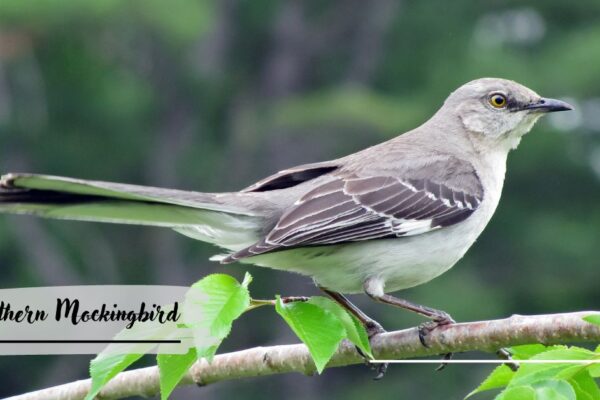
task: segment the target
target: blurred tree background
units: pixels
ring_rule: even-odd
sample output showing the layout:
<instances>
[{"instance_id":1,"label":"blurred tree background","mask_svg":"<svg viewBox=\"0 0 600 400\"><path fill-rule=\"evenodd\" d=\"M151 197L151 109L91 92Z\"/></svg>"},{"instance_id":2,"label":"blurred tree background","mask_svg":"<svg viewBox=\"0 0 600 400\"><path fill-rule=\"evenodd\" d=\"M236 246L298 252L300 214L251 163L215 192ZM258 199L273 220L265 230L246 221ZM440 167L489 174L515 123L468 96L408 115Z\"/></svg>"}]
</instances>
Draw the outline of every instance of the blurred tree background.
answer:
<instances>
[{"instance_id":1,"label":"blurred tree background","mask_svg":"<svg viewBox=\"0 0 600 400\"><path fill-rule=\"evenodd\" d=\"M448 93L466 81L488 75L514 79L547 96L570 100L578 110L545 118L510 157L503 200L493 220L476 245L454 269L426 285L403 292L401 296L450 312L458 321L499 318L515 313L546 313L599 308L600 231L600 1L504 1L474 2L465 0L287 1L252 0L188 1L49 0L34 2L2 0L0 4L0 170L35 172L206 191L236 190L277 170L298 164L338 157L390 138L421 123L440 106ZM28 286L94 284L190 284L214 270L241 276L246 269L254 275L253 294L258 297L317 294L310 280L298 276L243 266L222 266L206 261L215 249L167 230L2 216L0 220L0 285L4 288ZM372 372L361 366L327 371L320 377L290 375L253 379L176 390L174 399L261 398L392 398L461 399L490 371L492 367L455 365L436 373L431 366L392 366L383 382L372 382ZM0 397L87 377L90 356L0 357ZM239 319L221 351L298 341L272 310L260 309ZM390 330L411 326L421 319L356 296L354 300Z\"/></svg>"}]
</instances>

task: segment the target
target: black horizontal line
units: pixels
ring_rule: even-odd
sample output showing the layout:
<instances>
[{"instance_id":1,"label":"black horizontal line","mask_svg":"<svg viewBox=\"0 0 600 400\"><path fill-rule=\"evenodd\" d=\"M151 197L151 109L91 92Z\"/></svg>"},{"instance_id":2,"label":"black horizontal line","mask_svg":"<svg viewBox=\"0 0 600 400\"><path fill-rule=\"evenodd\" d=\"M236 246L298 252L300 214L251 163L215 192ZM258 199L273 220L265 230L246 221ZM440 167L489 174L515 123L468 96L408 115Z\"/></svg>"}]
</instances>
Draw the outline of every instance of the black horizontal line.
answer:
<instances>
[{"instance_id":1,"label":"black horizontal line","mask_svg":"<svg viewBox=\"0 0 600 400\"><path fill-rule=\"evenodd\" d=\"M181 343L181 340L0 340L0 344L5 343L21 343L25 344L46 343L134 343L154 343L158 344L169 343Z\"/></svg>"}]
</instances>

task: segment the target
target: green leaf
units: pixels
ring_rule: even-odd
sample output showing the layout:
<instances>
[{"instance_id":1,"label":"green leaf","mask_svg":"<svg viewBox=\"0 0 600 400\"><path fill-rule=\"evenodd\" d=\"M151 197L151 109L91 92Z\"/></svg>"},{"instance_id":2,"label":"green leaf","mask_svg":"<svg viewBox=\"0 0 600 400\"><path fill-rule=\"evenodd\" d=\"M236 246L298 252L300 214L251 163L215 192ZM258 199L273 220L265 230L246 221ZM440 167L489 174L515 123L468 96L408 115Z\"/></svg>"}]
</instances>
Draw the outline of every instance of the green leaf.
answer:
<instances>
[{"instance_id":1,"label":"green leaf","mask_svg":"<svg viewBox=\"0 0 600 400\"><path fill-rule=\"evenodd\" d=\"M594 364L587 368L591 376L595 378L596 378L600 377L600 364ZM595 348L594 352L599 355L600 355L600 345L599 345Z\"/></svg>"},{"instance_id":2,"label":"green leaf","mask_svg":"<svg viewBox=\"0 0 600 400\"><path fill-rule=\"evenodd\" d=\"M90 364L90 374L92 381L91 388L84 400L93 400L108 381L143 356L143 354L106 354L100 353L97 357L92 360Z\"/></svg>"},{"instance_id":3,"label":"green leaf","mask_svg":"<svg viewBox=\"0 0 600 400\"><path fill-rule=\"evenodd\" d=\"M576 394L573 388L567 381L561 380L548 380L546 381L542 381L534 385L536 399L541 400L577 400Z\"/></svg>"},{"instance_id":4,"label":"green leaf","mask_svg":"<svg viewBox=\"0 0 600 400\"><path fill-rule=\"evenodd\" d=\"M530 344L528 345L523 345L511 347L509 350L511 354L513 359L518 360L522 360L529 359L534 356L541 353L552 350L567 349L567 346L558 346L560 345L552 346L547 346L540 344Z\"/></svg>"},{"instance_id":5,"label":"green leaf","mask_svg":"<svg viewBox=\"0 0 600 400\"><path fill-rule=\"evenodd\" d=\"M573 388L577 396L577 400L600 400L600 390L594 380L590 375L588 371L582 371L569 380L568 381Z\"/></svg>"},{"instance_id":6,"label":"green leaf","mask_svg":"<svg viewBox=\"0 0 600 400\"><path fill-rule=\"evenodd\" d=\"M573 377L583 371L587 371L594 370L599 364L585 363L587 364L578 364L567 367L561 371L556 375L556 378L561 379L569 379ZM600 354L590 359L592 361L598 361L600 358Z\"/></svg>"},{"instance_id":7,"label":"green leaf","mask_svg":"<svg viewBox=\"0 0 600 400\"><path fill-rule=\"evenodd\" d=\"M575 390L572 386L570 391L564 388L571 385L567 379L572 380L579 386L587 384L583 390L589 391L589 381L582 372L590 376L585 370L591 367L587 365L576 365L568 363L551 363L549 364L522 364L517 372L512 372L507 366L501 366L495 369L482 384L467 396L471 396L476 393L505 386L509 388L518 387L533 387L538 392L536 388L540 385L548 388L542 390L538 397L547 395L556 398L563 398ZM518 346L510 350L517 359L548 360L591 360L596 359L598 355L584 348L560 346L547 347L540 345L529 345L525 346ZM563 392L555 393L557 387L562 388ZM551 380L552 384L545 384ZM581 385L577 381L581 379ZM594 389L598 388L593 384ZM557 384L553 382L563 382ZM588 400L586 396L583 400Z\"/></svg>"},{"instance_id":8,"label":"green leaf","mask_svg":"<svg viewBox=\"0 0 600 400\"><path fill-rule=\"evenodd\" d=\"M554 377L553 373L558 374L566 368L567 364L562 364L558 366L555 364L526 364L527 366L523 365L519 368L520 373L517 381L511 384L511 380L515 377L515 372L504 365L498 367L474 390L465 397L467 398L477 393L510 385L520 386L550 377ZM539 344L531 344L527 345L515 346L509 349L512 356L515 360L524 360L534 358L543 358L542 354L558 351L567 351L570 349L566 346L547 346ZM527 381L524 375L527 375L527 379L531 379L531 381ZM553 359L552 355L557 355L557 353L550 353ZM548 376L543 374L548 373Z\"/></svg>"},{"instance_id":9,"label":"green leaf","mask_svg":"<svg viewBox=\"0 0 600 400\"><path fill-rule=\"evenodd\" d=\"M197 359L196 348L190 348L187 354L161 354L157 355L157 361L160 379L160 384L161 400L166 400L177 385L189 369Z\"/></svg>"},{"instance_id":10,"label":"green leaf","mask_svg":"<svg viewBox=\"0 0 600 400\"><path fill-rule=\"evenodd\" d=\"M239 317L250 304L250 298L247 287L251 280L250 274L246 274L243 286L229 275L221 274L212 274L195 283L187 292L183 306L182 321L194 332L194 341L198 358L204 357L211 361L219 345L230 332L233 321Z\"/></svg>"},{"instance_id":11,"label":"green leaf","mask_svg":"<svg viewBox=\"0 0 600 400\"><path fill-rule=\"evenodd\" d=\"M490 375L474 390L468 394L465 398L468 398L477 393L485 391L499 388L507 386L515 373L508 366L504 365L500 365L494 369Z\"/></svg>"},{"instance_id":12,"label":"green leaf","mask_svg":"<svg viewBox=\"0 0 600 400\"><path fill-rule=\"evenodd\" d=\"M535 390L530 386L518 386L512 387L507 389L498 395L494 400L537 400Z\"/></svg>"},{"instance_id":13,"label":"green leaf","mask_svg":"<svg viewBox=\"0 0 600 400\"><path fill-rule=\"evenodd\" d=\"M541 381L534 385L521 385L508 388L497 396L495 400L577 400L575 392L573 388L568 382L561 380L544 380L546 381Z\"/></svg>"},{"instance_id":14,"label":"green leaf","mask_svg":"<svg viewBox=\"0 0 600 400\"><path fill-rule=\"evenodd\" d=\"M509 385L513 386L527 385L557 377L562 371L573 366L573 364L563 363L551 363L547 364L522 364L519 369L515 374ZM532 360L586 360L594 358L595 354L588 350L576 347L570 347L547 351L531 357Z\"/></svg>"},{"instance_id":15,"label":"green leaf","mask_svg":"<svg viewBox=\"0 0 600 400\"><path fill-rule=\"evenodd\" d=\"M344 327L338 318L333 313L314 304L306 302L293 302L284 304L278 295L276 302L276 310L283 318L300 339L306 344L315 363L318 372L321 373L330 359L337 349L341 341L346 335Z\"/></svg>"},{"instance_id":16,"label":"green leaf","mask_svg":"<svg viewBox=\"0 0 600 400\"><path fill-rule=\"evenodd\" d=\"M600 378L600 364L594 364L590 366L589 365L588 370L589 374L594 378Z\"/></svg>"},{"instance_id":17,"label":"green leaf","mask_svg":"<svg viewBox=\"0 0 600 400\"><path fill-rule=\"evenodd\" d=\"M600 314L595 314L584 317L583 320L596 325L600 325Z\"/></svg>"},{"instance_id":18,"label":"green leaf","mask_svg":"<svg viewBox=\"0 0 600 400\"><path fill-rule=\"evenodd\" d=\"M316 305L334 314L341 322L345 330L347 338L363 352L363 353L371 358L374 358L371 351L368 335L362 323L353 315L348 312L337 303L328 298L320 296L314 296L316 297L311 297L308 303Z\"/></svg>"},{"instance_id":19,"label":"green leaf","mask_svg":"<svg viewBox=\"0 0 600 400\"><path fill-rule=\"evenodd\" d=\"M148 353L158 346L154 343L112 343L93 359L90 364L90 374L92 381L92 386L90 391L86 397L86 400L93 399L110 380L144 355ZM185 333L178 329L177 324L171 321L163 323L157 320L142 322L136 324L130 329L123 329L113 337L116 340L132 340L137 341L149 340L147 341L179 338L183 340ZM173 310L173 305L167 305L162 308L167 312Z\"/></svg>"}]
</instances>

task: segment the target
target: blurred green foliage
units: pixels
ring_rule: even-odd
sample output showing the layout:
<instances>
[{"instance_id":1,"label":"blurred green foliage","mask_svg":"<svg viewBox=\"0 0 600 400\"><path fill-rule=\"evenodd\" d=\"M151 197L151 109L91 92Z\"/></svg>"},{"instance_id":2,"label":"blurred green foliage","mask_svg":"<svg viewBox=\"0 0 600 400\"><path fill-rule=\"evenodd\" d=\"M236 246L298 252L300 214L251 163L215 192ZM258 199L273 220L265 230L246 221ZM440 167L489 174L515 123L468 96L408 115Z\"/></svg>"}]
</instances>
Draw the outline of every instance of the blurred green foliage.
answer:
<instances>
[{"instance_id":1,"label":"blurred green foliage","mask_svg":"<svg viewBox=\"0 0 600 400\"><path fill-rule=\"evenodd\" d=\"M489 2L392 0L362 1L270 1L266 0L176 1L51 0L34 2L0 1L0 171L18 170L207 191L236 190L280 168L344 155L412 128L436 110L450 91L466 81L483 76L497 76L517 80L544 95L572 99L578 111L542 121L511 156L503 199L495 217L475 246L453 270L426 285L401 293L411 300L447 310L458 320L494 318L516 313L542 313L599 308L598 281L600 259L600 3L596 0L566 1L498 0ZM213 271L224 271L240 278L245 268L217 266L207 261L214 248L157 228L100 225L4 216L0 219L1 287L84 284L153 283L188 285ZM383 382L373 383L367 370L359 367L326 371L321 377L279 376L175 391L172 398L226 398L243 392L246 398L278 397L295 398L389 398L460 399L491 370L480 366L452 366L439 374L417 365L391 368ZM0 395L9 395L85 377L90 356L38 357L0 358ZM296 340L272 313L259 311L242 317L221 351ZM253 268L255 296L316 294L311 282L298 276ZM370 302L358 295L356 301L390 330L421 322L419 318Z\"/></svg>"}]
</instances>

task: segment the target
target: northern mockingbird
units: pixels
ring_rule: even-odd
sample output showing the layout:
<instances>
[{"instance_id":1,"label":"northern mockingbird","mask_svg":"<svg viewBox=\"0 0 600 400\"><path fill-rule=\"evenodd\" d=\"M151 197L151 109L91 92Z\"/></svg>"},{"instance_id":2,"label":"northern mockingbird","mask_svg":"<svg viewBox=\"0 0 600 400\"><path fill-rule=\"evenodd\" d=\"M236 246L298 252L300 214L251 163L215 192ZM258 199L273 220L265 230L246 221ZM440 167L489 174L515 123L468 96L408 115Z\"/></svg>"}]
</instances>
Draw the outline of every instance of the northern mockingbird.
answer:
<instances>
[{"instance_id":1,"label":"northern mockingbird","mask_svg":"<svg viewBox=\"0 0 600 400\"><path fill-rule=\"evenodd\" d=\"M223 263L242 262L311 276L318 286L360 319L372 335L382 330L380 326L348 301L341 293L365 293L374 300L407 309L432 319L434 326L455 322L447 313L416 304L385 294L425 283L449 269L461 258L487 225L499 202L504 179L508 153L545 113L573 109L568 103L542 97L526 87L509 80L486 78L467 83L451 93L439 110L423 125L391 140L339 159L300 166L281 171L239 192L223 193L203 193L31 174L7 174L0 181L0 211L32 214L55 218L165 226L196 239L212 243L226 250L226 254L213 257Z\"/></svg>"}]
</instances>

